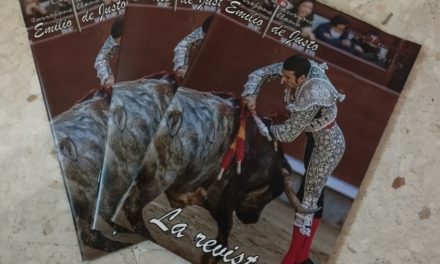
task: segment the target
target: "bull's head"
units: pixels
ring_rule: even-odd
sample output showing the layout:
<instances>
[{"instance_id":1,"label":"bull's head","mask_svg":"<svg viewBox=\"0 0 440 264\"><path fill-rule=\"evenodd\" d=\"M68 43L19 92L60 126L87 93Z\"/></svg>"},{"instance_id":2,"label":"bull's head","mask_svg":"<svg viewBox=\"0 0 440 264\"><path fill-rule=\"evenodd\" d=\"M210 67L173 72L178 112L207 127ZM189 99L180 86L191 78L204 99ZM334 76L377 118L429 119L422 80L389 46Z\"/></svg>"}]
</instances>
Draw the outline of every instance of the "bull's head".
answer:
<instances>
[{"instance_id":1,"label":"bull's head","mask_svg":"<svg viewBox=\"0 0 440 264\"><path fill-rule=\"evenodd\" d=\"M264 186L263 188L252 191L247 194L244 199L240 204L239 208L236 210L236 214L239 219L246 224L252 224L257 222L260 217L263 210L266 205L276 197L282 193L274 194L271 186Z\"/></svg>"},{"instance_id":2,"label":"bull's head","mask_svg":"<svg viewBox=\"0 0 440 264\"><path fill-rule=\"evenodd\" d=\"M248 123L248 127L254 127L253 130L248 131L249 145L253 147L254 156L251 152L247 162L251 164L252 168L257 170L253 173L246 176L249 177L249 183L252 183L253 187L245 193L236 209L236 215L243 223L253 223L257 222L265 206L270 202L278 197L285 192L296 211L304 213L312 213L318 211L320 208L312 210L304 208L294 192L289 180L292 177L291 172L292 170L284 155L282 146L277 150L274 149L272 142L268 142L266 138L260 135L257 131L253 123ZM266 125L269 125L269 121L265 119Z\"/></svg>"},{"instance_id":3,"label":"bull's head","mask_svg":"<svg viewBox=\"0 0 440 264\"><path fill-rule=\"evenodd\" d=\"M263 210L266 205L274 199L280 196L284 190L287 196L289 201L296 211L306 214L314 213L320 210L322 208L311 209L305 208L300 201L293 190L291 183L291 173L288 172L288 170L283 168L282 171L282 177L283 183L276 179L269 185L264 186L260 188L247 193L236 212L237 217L245 224L256 223L260 217ZM280 184L282 184L282 188L280 188Z\"/></svg>"}]
</instances>

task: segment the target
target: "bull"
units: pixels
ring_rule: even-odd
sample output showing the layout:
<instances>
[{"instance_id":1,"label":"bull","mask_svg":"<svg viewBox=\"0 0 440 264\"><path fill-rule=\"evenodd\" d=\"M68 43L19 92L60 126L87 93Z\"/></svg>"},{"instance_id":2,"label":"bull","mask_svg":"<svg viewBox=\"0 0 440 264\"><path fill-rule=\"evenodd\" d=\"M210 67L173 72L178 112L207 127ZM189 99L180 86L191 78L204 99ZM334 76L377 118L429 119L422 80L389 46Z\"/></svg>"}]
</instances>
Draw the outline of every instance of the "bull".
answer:
<instances>
[{"instance_id":1,"label":"bull","mask_svg":"<svg viewBox=\"0 0 440 264\"><path fill-rule=\"evenodd\" d=\"M284 180L292 171L285 159L282 148L275 152L272 143L259 134L254 122L248 120L246 128L247 136L245 147L247 154L244 161L242 175L237 175L235 166L230 167L219 182L217 178L221 159L230 145L237 131L239 122L239 101L233 98L224 97L183 88L179 88L159 125L156 133L147 149L140 169L121 199L111 220L119 225L137 232L144 232L145 226L141 210L164 191L172 207L184 207L188 205L197 205L207 209L218 225L217 242L226 246L233 222L233 211L244 224L257 222L265 206L272 200L281 195L285 188ZM314 212L301 207L299 200L292 195L291 189L286 190L298 210L308 213ZM218 260L205 254L202 258L201 263L214 263Z\"/></svg>"},{"instance_id":2,"label":"bull","mask_svg":"<svg viewBox=\"0 0 440 264\"><path fill-rule=\"evenodd\" d=\"M99 230L107 232L111 231L111 223L110 219L118 202L128 187L133 177L141 165L146 150L159 124L168 105L173 97L176 90L174 80L166 75L158 75L136 81L126 82L114 85L113 89L108 121L106 129L107 133L107 142L105 148L105 155L100 177L100 181L97 201L92 225L92 229ZM145 237L152 239L147 229L136 230Z\"/></svg>"},{"instance_id":3,"label":"bull","mask_svg":"<svg viewBox=\"0 0 440 264\"><path fill-rule=\"evenodd\" d=\"M258 166L245 166L246 174L238 177L233 169L226 172L224 179L220 182L213 180L212 175L218 173L218 166L213 162L205 162L208 166L200 171L191 167L191 160L200 149L194 148L202 142L207 153L216 152L210 156L214 161L220 157L230 142L228 141L237 129L237 101L231 98L222 98L183 89L184 94L180 93L175 105L184 104L177 109L165 111L174 93L174 85L173 80L165 76L159 80L148 79L118 84L114 87L112 102L109 110L110 99L108 95L98 92L93 94L71 109L54 119L53 124L60 160L65 177L83 256L87 257L85 248L90 247L109 252L128 246L141 240L139 236L132 234L126 229L108 222L102 223L104 234L90 229L89 225L94 208L99 170L102 165L101 184L107 176L109 185L100 185L105 187L98 197L102 198L114 191L121 194L132 180L130 176L137 172L137 168L141 167L141 172L133 182L138 182L145 173L146 168L152 168L148 162L155 155L150 148L159 150L161 157L157 173L165 174L159 171L170 162L185 170L175 171L172 178L162 190L151 192L149 184L144 185L139 195L143 201L137 208L141 208L163 190L173 207L183 207L187 205L199 205L207 209L218 223L219 231L218 240L225 245L232 225L232 214L234 210L244 223L255 223L265 205L282 192L282 176L288 172L278 168L287 167L282 152L272 157L276 162L262 157L261 153L273 153L271 145L256 132L252 122L248 124L248 145L259 146L250 152L249 159L259 162ZM142 213L137 212L125 215L133 225L127 227L148 238L152 239L143 223ZM189 123L181 128L183 108L198 117L193 120L193 130L187 130ZM184 136L178 141L183 144L189 134L193 143L178 145L178 152L173 155L174 149L168 148L177 135ZM153 139L153 144L145 151L157 127L164 129L163 123L170 133L168 139L159 132ZM185 176L193 173L200 181L184 184ZM194 130L199 121L207 120L211 117L215 118L210 122L204 122L204 127ZM105 231L126 233L121 236L109 236ZM180 156L192 153L186 159L178 161ZM106 161L102 163L105 145L106 151ZM171 153L162 155L167 148ZM206 131L219 131L211 135ZM164 115L167 118L158 123ZM112 205L108 200L103 199L107 204ZM204 263L210 259L205 256Z\"/></svg>"},{"instance_id":4,"label":"bull","mask_svg":"<svg viewBox=\"0 0 440 264\"><path fill-rule=\"evenodd\" d=\"M138 168L142 159L135 165L131 164L137 160L131 153L142 153L145 149L156 128L175 89L172 81L165 78L147 78L135 81L120 83L114 86L113 96L103 91L92 91L77 104L67 111L59 115L52 120L52 125L60 163L63 173L74 219L78 238L83 259L91 259L110 252L126 247L143 240L148 237L148 233L137 234L108 222L101 222L101 229L89 228L95 219L96 211L95 203L102 201L96 197L99 184L98 176L102 170L107 173L116 167L108 167L112 164L117 164L118 175L125 175L131 173L133 166ZM114 152L119 146L124 151L128 147L138 147L137 152ZM120 177L118 177L110 192L117 190ZM134 114L136 109L140 114L142 108L147 114L141 116ZM118 146L115 146L121 138L121 133L128 137L123 138ZM113 129L108 133L109 124ZM122 159L121 154L124 158L123 162L116 162ZM119 191L123 193L127 187ZM96 249L89 253L90 248ZM106 193L98 198L105 197ZM153 106L161 106L153 109ZM156 116L152 115L157 111Z\"/></svg>"},{"instance_id":5,"label":"bull","mask_svg":"<svg viewBox=\"0 0 440 264\"><path fill-rule=\"evenodd\" d=\"M126 238L106 236L101 233L90 229L90 224L96 199L96 193L98 181L98 177L102 164L106 139L108 109L110 104L110 96L102 92L93 92L77 104L67 111L59 115L52 120L52 125L54 137L58 152L58 156L68 194L77 234L83 259L90 259L128 246L141 240L141 236L129 232L125 232ZM90 251L91 248L100 250L98 252L95 250Z\"/></svg>"}]
</instances>

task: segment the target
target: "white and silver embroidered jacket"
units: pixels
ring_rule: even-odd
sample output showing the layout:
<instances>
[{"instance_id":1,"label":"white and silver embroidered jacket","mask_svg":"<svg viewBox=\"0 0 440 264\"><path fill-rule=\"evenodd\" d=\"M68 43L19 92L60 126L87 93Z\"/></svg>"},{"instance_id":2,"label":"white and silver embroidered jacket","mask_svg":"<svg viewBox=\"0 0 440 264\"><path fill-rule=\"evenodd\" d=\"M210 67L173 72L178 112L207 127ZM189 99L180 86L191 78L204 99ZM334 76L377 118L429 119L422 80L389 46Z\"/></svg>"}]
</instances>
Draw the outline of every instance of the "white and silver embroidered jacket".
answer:
<instances>
[{"instance_id":1,"label":"white and silver embroidered jacket","mask_svg":"<svg viewBox=\"0 0 440 264\"><path fill-rule=\"evenodd\" d=\"M112 71L110 67L109 59L114 56L117 52L119 48L119 47L118 43L114 40L112 36L108 36L110 37L106 40L98 54L96 58L94 66L97 71L97 76L100 80L101 85L104 85L105 82L109 76L113 75Z\"/></svg>"},{"instance_id":2,"label":"white and silver embroidered jacket","mask_svg":"<svg viewBox=\"0 0 440 264\"><path fill-rule=\"evenodd\" d=\"M176 71L183 66L188 65L189 53L190 47L200 44L204 37L204 33L203 32L202 27L199 27L180 41L177 45L174 50L174 60L173 58L174 66L174 71Z\"/></svg>"},{"instance_id":3,"label":"white and silver embroidered jacket","mask_svg":"<svg viewBox=\"0 0 440 264\"><path fill-rule=\"evenodd\" d=\"M302 205L306 208L316 209L319 198L328 178L339 163L345 150L345 140L342 133L338 125L328 126L334 122L337 114L336 102L344 100L345 96L339 93L331 83L325 73L327 66L324 64L318 64L311 60L311 68L304 84L293 93L290 89L285 91L285 97L286 107L292 115L283 124L273 125L269 128L276 140L282 142L291 142L303 132L311 132L314 138L315 145L306 174L304 194ZM259 69L250 74L242 96L257 95L261 85L266 80L282 76L282 63L277 63ZM294 225L298 227L303 235L310 236L310 229L313 217L313 214L304 214L297 212L295 216ZM320 111L320 115L316 114Z\"/></svg>"},{"instance_id":4,"label":"white and silver embroidered jacket","mask_svg":"<svg viewBox=\"0 0 440 264\"><path fill-rule=\"evenodd\" d=\"M339 93L331 83L325 73L327 66L326 64L318 64L310 59L311 65L311 69L304 84L293 93L288 89L285 90L285 100L287 109L291 114L290 118L283 124L271 126L271 131L278 141L285 142L292 142L302 131L309 132L314 132L324 128L335 120L337 113L336 102L344 100L345 96ZM277 78L281 78L283 63L277 63L260 68L249 75L248 80L245 85L245 89L241 96L257 95L262 83L267 80L271 80ZM321 117L314 118L316 114L321 108Z\"/></svg>"}]
</instances>

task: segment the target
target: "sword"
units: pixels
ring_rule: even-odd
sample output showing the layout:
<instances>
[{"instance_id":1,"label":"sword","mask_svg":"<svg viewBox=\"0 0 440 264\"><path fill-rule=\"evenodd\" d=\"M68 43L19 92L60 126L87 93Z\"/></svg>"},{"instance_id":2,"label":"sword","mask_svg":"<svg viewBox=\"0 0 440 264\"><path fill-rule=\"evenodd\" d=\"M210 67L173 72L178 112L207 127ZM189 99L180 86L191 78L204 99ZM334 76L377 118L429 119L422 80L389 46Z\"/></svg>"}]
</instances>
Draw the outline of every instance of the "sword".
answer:
<instances>
[{"instance_id":1,"label":"sword","mask_svg":"<svg viewBox=\"0 0 440 264\"><path fill-rule=\"evenodd\" d=\"M264 31L262 35L262 37L263 39L266 35L269 29L269 28L273 21L280 8L284 2L284 0L277 0L276 3L277 6L273 12L273 13L266 26Z\"/></svg>"},{"instance_id":2,"label":"sword","mask_svg":"<svg viewBox=\"0 0 440 264\"><path fill-rule=\"evenodd\" d=\"M178 2L178 0L174 0L174 12L178 11L177 10Z\"/></svg>"},{"instance_id":3,"label":"sword","mask_svg":"<svg viewBox=\"0 0 440 264\"><path fill-rule=\"evenodd\" d=\"M76 8L75 1L73 0L71 0L71 2L75 18L78 29L81 34L82 30L79 20L78 15Z\"/></svg>"}]
</instances>

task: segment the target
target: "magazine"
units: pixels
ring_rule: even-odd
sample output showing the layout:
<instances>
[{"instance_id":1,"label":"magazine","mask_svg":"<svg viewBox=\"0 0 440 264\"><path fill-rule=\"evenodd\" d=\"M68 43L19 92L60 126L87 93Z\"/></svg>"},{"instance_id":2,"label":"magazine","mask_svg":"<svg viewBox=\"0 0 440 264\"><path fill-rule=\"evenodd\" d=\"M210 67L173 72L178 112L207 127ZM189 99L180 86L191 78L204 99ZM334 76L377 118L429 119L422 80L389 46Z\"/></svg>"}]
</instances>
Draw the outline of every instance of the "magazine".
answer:
<instances>
[{"instance_id":1,"label":"magazine","mask_svg":"<svg viewBox=\"0 0 440 264\"><path fill-rule=\"evenodd\" d=\"M21 4L57 150L83 260L89 260L148 239L194 263L325 263L363 178L419 51L419 45L386 33L360 20L315 1L235 1L182 0L26 1Z\"/></svg>"}]
</instances>

